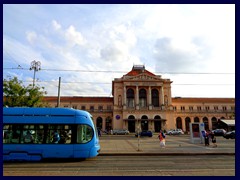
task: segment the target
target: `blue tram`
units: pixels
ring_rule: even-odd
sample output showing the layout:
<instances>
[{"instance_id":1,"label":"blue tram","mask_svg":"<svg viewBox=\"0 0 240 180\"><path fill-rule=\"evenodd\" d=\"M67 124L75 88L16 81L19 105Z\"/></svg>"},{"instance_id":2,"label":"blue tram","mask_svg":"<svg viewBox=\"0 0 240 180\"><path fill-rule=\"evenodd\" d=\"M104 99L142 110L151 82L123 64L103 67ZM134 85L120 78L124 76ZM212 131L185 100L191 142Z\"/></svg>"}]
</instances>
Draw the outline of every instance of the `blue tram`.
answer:
<instances>
[{"instance_id":1,"label":"blue tram","mask_svg":"<svg viewBox=\"0 0 240 180\"><path fill-rule=\"evenodd\" d=\"M66 108L22 108L15 107L11 108L3 108L3 161L9 161L14 160L39 161L45 158L89 158L97 156L100 150L99 137L93 122L91 114L85 111Z\"/></svg>"}]
</instances>

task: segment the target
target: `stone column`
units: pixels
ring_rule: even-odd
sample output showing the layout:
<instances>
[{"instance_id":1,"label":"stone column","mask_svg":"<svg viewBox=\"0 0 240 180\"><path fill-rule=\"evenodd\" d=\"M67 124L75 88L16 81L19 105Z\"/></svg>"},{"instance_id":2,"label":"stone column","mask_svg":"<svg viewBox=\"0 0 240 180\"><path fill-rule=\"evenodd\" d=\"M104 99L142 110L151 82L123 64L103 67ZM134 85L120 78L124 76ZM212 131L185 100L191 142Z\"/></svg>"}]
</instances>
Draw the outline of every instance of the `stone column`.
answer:
<instances>
[{"instance_id":1,"label":"stone column","mask_svg":"<svg viewBox=\"0 0 240 180\"><path fill-rule=\"evenodd\" d=\"M162 101L162 96L161 92L162 94L162 89L158 89L159 91L158 98L159 96L159 107L161 107Z\"/></svg>"},{"instance_id":2,"label":"stone column","mask_svg":"<svg viewBox=\"0 0 240 180\"><path fill-rule=\"evenodd\" d=\"M164 89L162 85L161 89L162 99L162 104L164 104Z\"/></svg>"},{"instance_id":3,"label":"stone column","mask_svg":"<svg viewBox=\"0 0 240 180\"><path fill-rule=\"evenodd\" d=\"M137 85L136 88L136 92L135 96L136 94L135 98L136 96L136 102L135 100L136 104L137 105L135 105L137 110L139 110L139 89Z\"/></svg>"},{"instance_id":4,"label":"stone column","mask_svg":"<svg viewBox=\"0 0 240 180\"><path fill-rule=\"evenodd\" d=\"M151 90L151 86L149 86L148 91L148 105L150 111L152 108L152 97Z\"/></svg>"},{"instance_id":5,"label":"stone column","mask_svg":"<svg viewBox=\"0 0 240 180\"><path fill-rule=\"evenodd\" d=\"M124 85L123 99L124 101L123 105L123 109L126 109L126 86Z\"/></svg>"}]
</instances>

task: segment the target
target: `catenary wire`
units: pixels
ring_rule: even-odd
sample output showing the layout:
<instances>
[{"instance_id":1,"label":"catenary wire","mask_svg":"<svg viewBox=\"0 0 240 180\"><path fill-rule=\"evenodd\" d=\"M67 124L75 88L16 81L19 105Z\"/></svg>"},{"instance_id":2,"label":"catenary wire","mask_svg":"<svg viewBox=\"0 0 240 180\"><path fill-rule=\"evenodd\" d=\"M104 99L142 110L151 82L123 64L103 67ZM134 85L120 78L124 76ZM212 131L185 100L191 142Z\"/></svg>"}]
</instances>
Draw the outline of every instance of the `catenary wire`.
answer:
<instances>
[{"instance_id":1,"label":"catenary wire","mask_svg":"<svg viewBox=\"0 0 240 180\"><path fill-rule=\"evenodd\" d=\"M63 69L41 69L41 71L64 71L79 72L96 73L96 72L105 73L128 73L128 71L116 71L110 70L112 71L108 70L79 70ZM161 74L236 74L234 73L218 72L212 72L214 73L206 72L166 72L162 71L164 72L154 72L152 73ZM29 70L29 68L2 68L6 70L9 69L15 70L13 69L22 70Z\"/></svg>"}]
</instances>

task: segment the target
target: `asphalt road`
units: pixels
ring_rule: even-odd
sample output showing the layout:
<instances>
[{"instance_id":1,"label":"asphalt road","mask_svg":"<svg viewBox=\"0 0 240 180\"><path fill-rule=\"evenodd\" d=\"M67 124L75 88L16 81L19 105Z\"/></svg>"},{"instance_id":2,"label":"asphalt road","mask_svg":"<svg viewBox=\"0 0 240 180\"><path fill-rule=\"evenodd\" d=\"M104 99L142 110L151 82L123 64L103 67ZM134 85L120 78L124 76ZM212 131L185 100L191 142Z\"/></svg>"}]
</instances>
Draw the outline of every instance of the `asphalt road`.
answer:
<instances>
[{"instance_id":1,"label":"asphalt road","mask_svg":"<svg viewBox=\"0 0 240 180\"><path fill-rule=\"evenodd\" d=\"M99 156L94 158L78 161L53 161L35 162L3 163L3 175L6 176L235 176L235 155L199 155L197 156Z\"/></svg>"}]
</instances>

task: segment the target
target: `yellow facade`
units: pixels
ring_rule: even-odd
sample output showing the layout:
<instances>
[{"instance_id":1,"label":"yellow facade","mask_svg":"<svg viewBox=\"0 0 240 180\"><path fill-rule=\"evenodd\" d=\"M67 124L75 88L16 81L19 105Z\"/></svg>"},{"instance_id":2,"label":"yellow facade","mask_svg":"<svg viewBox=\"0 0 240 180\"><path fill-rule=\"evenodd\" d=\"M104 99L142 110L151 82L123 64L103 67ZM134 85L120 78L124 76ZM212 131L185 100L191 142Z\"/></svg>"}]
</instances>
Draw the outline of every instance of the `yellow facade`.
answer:
<instances>
[{"instance_id":1,"label":"yellow facade","mask_svg":"<svg viewBox=\"0 0 240 180\"><path fill-rule=\"evenodd\" d=\"M235 98L171 98L171 83L170 79L165 79L146 70L144 66L133 66L132 70L128 73L120 78L115 78L112 82L112 97L61 97L61 107L71 107L77 109L81 109L89 111L93 116L94 124L103 130L118 129L127 129L131 132L135 132L138 130L149 130L155 132L159 132L159 130L166 130L179 128L186 132L189 132L189 122L204 122L206 129L212 129L216 128L219 119L225 119L232 118L235 112ZM45 97L45 101L52 107L56 107L57 103L57 97Z\"/></svg>"}]
</instances>

